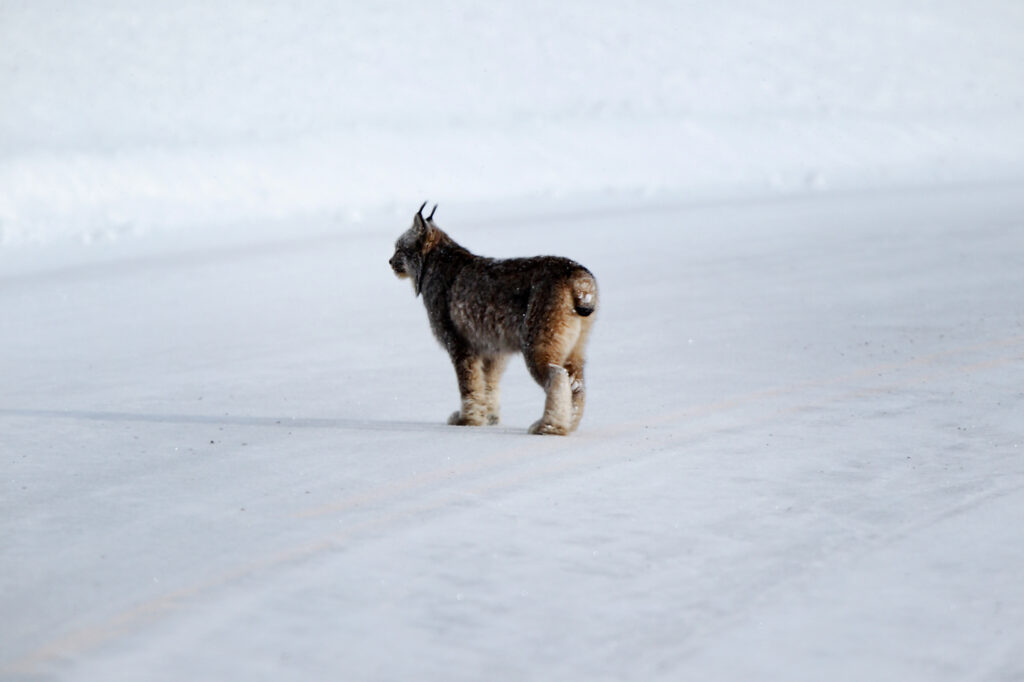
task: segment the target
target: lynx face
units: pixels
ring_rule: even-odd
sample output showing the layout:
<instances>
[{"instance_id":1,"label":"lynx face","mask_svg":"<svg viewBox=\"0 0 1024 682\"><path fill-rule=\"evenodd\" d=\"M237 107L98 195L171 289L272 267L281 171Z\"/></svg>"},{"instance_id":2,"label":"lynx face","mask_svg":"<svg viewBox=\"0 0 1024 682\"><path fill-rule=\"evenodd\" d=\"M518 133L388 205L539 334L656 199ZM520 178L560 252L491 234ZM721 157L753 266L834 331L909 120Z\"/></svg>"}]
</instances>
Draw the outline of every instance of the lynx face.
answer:
<instances>
[{"instance_id":1,"label":"lynx face","mask_svg":"<svg viewBox=\"0 0 1024 682\"><path fill-rule=\"evenodd\" d=\"M422 207L414 218L412 226L400 236L395 245L395 253L388 262L399 279L412 278L415 294L420 295L422 287L423 264L426 255L437 243L441 236L441 232L432 224L433 210L427 218L422 217Z\"/></svg>"},{"instance_id":2,"label":"lynx face","mask_svg":"<svg viewBox=\"0 0 1024 682\"><path fill-rule=\"evenodd\" d=\"M427 227L425 223L416 222L396 241L394 254L388 262L397 277L401 279L412 278L416 295L420 293L420 276L423 264L423 255L426 239Z\"/></svg>"},{"instance_id":3,"label":"lynx face","mask_svg":"<svg viewBox=\"0 0 1024 682\"><path fill-rule=\"evenodd\" d=\"M416 248L418 239L414 232L415 226L406 231L396 242L394 254L389 261L389 263L397 277L402 278L408 278L412 275L417 265L419 249Z\"/></svg>"}]
</instances>

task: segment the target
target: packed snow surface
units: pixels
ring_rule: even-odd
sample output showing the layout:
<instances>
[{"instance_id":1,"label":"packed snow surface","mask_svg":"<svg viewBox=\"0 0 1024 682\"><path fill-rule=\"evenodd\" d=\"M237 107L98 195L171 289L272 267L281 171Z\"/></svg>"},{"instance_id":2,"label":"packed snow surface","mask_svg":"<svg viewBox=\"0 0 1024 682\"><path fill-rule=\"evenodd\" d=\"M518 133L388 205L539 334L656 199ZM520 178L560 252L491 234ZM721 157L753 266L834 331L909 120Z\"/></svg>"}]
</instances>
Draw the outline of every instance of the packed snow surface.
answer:
<instances>
[{"instance_id":1,"label":"packed snow surface","mask_svg":"<svg viewBox=\"0 0 1024 682\"><path fill-rule=\"evenodd\" d=\"M597 273L603 291L588 359L588 408L579 432L568 438L525 435L544 402L519 361L507 371L501 427L448 427L443 422L458 403L453 373L410 286L390 273L388 229L43 270L1 280L0 422L3 436L0 664L5 678L80 680L280 679L565 680L791 679L1004 680L1024 675L1024 463L1024 190L1012 186L597 212L585 206L563 215L489 222L453 211L443 224L468 246L495 256L569 252Z\"/></svg>"},{"instance_id":2,"label":"packed snow surface","mask_svg":"<svg viewBox=\"0 0 1024 682\"><path fill-rule=\"evenodd\" d=\"M927 682L1024 679L1024 39L1024 4L1012 2L469 3L427 3L0 3L0 577L0 680L890 680ZM588 406L579 432L567 438L526 436L544 400L518 360L505 373L501 426L446 427L458 399L452 367L430 334L422 303L387 267L392 245L425 198L440 202L437 222L470 250L493 257L553 254L575 258L594 272L601 287L587 369Z\"/></svg>"}]
</instances>

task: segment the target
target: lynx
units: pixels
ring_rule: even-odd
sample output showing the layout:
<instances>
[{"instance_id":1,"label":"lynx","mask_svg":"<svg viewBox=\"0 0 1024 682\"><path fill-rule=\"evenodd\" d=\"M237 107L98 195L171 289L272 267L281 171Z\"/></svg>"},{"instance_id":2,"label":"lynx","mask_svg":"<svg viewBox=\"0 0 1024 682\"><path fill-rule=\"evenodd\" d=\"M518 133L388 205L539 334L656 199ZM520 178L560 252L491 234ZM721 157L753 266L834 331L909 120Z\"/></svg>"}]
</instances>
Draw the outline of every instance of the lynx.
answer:
<instances>
[{"instance_id":1,"label":"lynx","mask_svg":"<svg viewBox=\"0 0 1024 682\"><path fill-rule=\"evenodd\" d=\"M577 429L583 414L585 399L584 372L585 346L598 304L596 279L585 267L567 258L544 256L528 258L494 259L475 255L454 241L433 222L437 206L424 218L425 201L414 217L412 226L398 238L390 265L397 277L411 279L415 295L422 296L433 334L448 353L456 371L461 403L447 422L454 425L499 424L499 382L511 353L522 352L529 373L546 392L543 416L530 427L530 433L566 435Z\"/></svg>"}]
</instances>

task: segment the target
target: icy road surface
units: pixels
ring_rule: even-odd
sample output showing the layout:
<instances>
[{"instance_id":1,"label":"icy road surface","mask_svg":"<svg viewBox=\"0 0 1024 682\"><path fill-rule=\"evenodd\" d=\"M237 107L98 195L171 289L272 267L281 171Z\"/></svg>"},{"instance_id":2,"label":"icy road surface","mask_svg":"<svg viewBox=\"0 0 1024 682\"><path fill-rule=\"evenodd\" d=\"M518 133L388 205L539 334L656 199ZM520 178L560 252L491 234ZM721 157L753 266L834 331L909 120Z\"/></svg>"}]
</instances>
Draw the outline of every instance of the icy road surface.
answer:
<instances>
[{"instance_id":1,"label":"icy road surface","mask_svg":"<svg viewBox=\"0 0 1024 682\"><path fill-rule=\"evenodd\" d=\"M371 223L357 236L314 225L272 244L193 244L60 268L23 262L0 277L0 678L7 680L907 680L1022 679L1024 661L1024 186L1005 186L786 199L715 205L611 207L531 215L497 207L440 207L438 222L465 246L491 256L557 253L578 259L597 273L603 301L591 343L588 410L579 433L564 439L525 436L543 401L519 360L509 365L502 426L472 429L442 425L457 403L453 372L429 333L422 305L386 266L392 243L410 218Z\"/></svg>"}]
</instances>

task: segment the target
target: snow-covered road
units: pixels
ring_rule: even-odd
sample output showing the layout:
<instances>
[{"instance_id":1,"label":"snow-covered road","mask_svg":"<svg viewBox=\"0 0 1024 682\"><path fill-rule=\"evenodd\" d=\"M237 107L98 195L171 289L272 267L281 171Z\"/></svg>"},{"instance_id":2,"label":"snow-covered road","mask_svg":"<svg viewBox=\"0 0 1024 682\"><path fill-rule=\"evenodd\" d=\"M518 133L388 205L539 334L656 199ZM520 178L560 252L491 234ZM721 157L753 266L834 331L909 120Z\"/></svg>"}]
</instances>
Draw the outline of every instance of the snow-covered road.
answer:
<instances>
[{"instance_id":1,"label":"snow-covered road","mask_svg":"<svg viewBox=\"0 0 1024 682\"><path fill-rule=\"evenodd\" d=\"M492 256L562 253L586 263L602 282L602 307L591 343L588 411L580 431L568 439L525 436L543 401L519 361L506 373L503 425L475 430L442 425L456 401L454 378L407 283L394 280L385 261L407 218L369 223L355 236L315 224L277 241L163 248L100 265L22 268L0 280L0 458L0 678L82 680L604 680L905 680L1020 679L1024 667L1024 190L1012 185L689 205L595 206L546 216L500 206L440 207L439 222L464 246Z\"/></svg>"}]
</instances>

